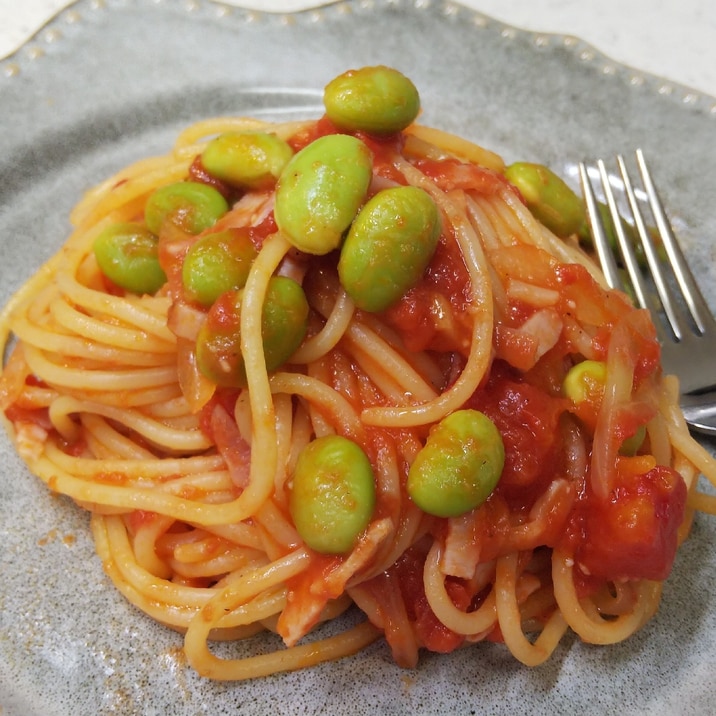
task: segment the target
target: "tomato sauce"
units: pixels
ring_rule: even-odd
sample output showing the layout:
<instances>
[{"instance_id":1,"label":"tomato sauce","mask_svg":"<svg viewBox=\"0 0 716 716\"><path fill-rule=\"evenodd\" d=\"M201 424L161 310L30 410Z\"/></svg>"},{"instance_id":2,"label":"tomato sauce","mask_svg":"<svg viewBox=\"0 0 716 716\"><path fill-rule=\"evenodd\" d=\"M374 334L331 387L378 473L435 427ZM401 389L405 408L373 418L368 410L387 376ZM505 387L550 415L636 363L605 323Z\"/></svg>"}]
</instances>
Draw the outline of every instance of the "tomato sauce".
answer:
<instances>
[{"instance_id":1,"label":"tomato sauce","mask_svg":"<svg viewBox=\"0 0 716 716\"><path fill-rule=\"evenodd\" d=\"M40 427L48 431L53 429L49 416L49 412L47 408L29 408L21 406L16 403L12 403L4 412L7 419L14 423L29 423Z\"/></svg>"},{"instance_id":2,"label":"tomato sauce","mask_svg":"<svg viewBox=\"0 0 716 716\"><path fill-rule=\"evenodd\" d=\"M414 351L431 350L441 352L455 351L464 355L468 354L471 319L467 313L470 302L470 284L468 274L455 241L442 236L439 241L434 256L421 281L385 312L386 321L399 332L408 349Z\"/></svg>"},{"instance_id":3,"label":"tomato sauce","mask_svg":"<svg viewBox=\"0 0 716 716\"><path fill-rule=\"evenodd\" d=\"M211 174L204 168L200 153L194 160L189 168L188 174L191 181L208 185L215 189L229 202L233 202L237 196L237 192L232 186Z\"/></svg>"},{"instance_id":4,"label":"tomato sauce","mask_svg":"<svg viewBox=\"0 0 716 716\"><path fill-rule=\"evenodd\" d=\"M459 647L464 641L464 637L452 631L438 620L428 603L423 584L423 569L427 553L427 543L419 543L409 548L395 563L389 570L397 579L409 619L414 626L421 645L433 652L447 653ZM446 589L453 603L462 611L467 611L472 601L467 589L459 580L449 578L446 582Z\"/></svg>"},{"instance_id":5,"label":"tomato sauce","mask_svg":"<svg viewBox=\"0 0 716 716\"><path fill-rule=\"evenodd\" d=\"M319 138L327 135L340 133L341 132L325 115L315 122L312 122L303 129L296 133L287 140L294 152L298 152L309 144Z\"/></svg>"},{"instance_id":6,"label":"tomato sauce","mask_svg":"<svg viewBox=\"0 0 716 716\"><path fill-rule=\"evenodd\" d=\"M472 524L465 529L481 563L486 564L515 549L512 533L530 519L530 512L557 480L573 482L557 496L534 547L559 547L575 557L575 577L581 592L594 591L618 580L665 580L674 560L687 497L684 479L672 468L655 464L651 456L619 456L611 469L609 494L600 497L591 487L588 455L584 474L570 473L564 423L575 422L587 437L594 435L602 400L596 394L579 406L561 395L561 379L571 360L579 360L564 331L546 353L533 361L534 345L515 331L538 310L526 301L510 299L493 335L493 360L488 376L463 406L484 412L496 424L505 446L505 463L498 485L488 500L474 511ZM629 365L633 365L636 390L659 371L659 347L647 311L634 311L617 292L604 292L582 265L562 264L542 249L522 245L498 249L489 258L499 281L520 280L559 293L554 313L598 327L590 343L598 360L607 360L615 324L627 315L621 326L628 336ZM409 351L433 351L445 373L445 385L449 386L468 355L472 321L470 280L455 236L444 233L422 279L381 316L398 332ZM422 540L405 551L388 570L399 591L421 646L440 653L457 649L466 639L439 622L429 605L422 579L431 540ZM233 417L238 391L219 388L201 411L200 426L226 460L237 494L247 485L250 448L241 436ZM467 190L487 195L512 188L500 173L454 160L422 160L415 165L444 191ZM341 593L329 588L327 577L341 561L336 556L314 555L310 568L288 582L288 606L279 623L293 611L314 607L316 621L325 602ZM168 224L159 239L159 256L173 300L182 300L182 263L196 237ZM381 138L358 134L373 153L375 175L390 182L406 183L392 162L405 140L399 134ZM610 446L614 447L635 434L653 417L655 406L636 402L615 413ZM233 292L227 292L217 299L205 317L208 327L215 332L237 333L241 320ZM466 612L478 609L486 594L463 579L448 575L444 586L455 607ZM289 143L296 152L320 137L341 132L325 117L290 138ZM52 428L46 408L28 409L15 403L6 410L7 419ZM257 249L277 227L271 210L258 225L247 229ZM207 175L198 158L189 175L230 196L232 190ZM132 533L160 518L152 512L136 511L125 518ZM383 450L392 455L391 439L368 433L371 458ZM93 478L106 485L122 485L129 479L121 473L103 472ZM391 516L400 512L400 497L378 505L377 514ZM320 283L322 262L334 262L335 254L316 261L306 281ZM430 522L435 536L444 537L449 529L444 519ZM218 351L225 362L237 360L229 343ZM178 496L202 498L201 488L188 486ZM488 638L501 640L497 626ZM522 547L524 557L529 560L531 547ZM550 579L546 566L542 579Z\"/></svg>"},{"instance_id":7,"label":"tomato sauce","mask_svg":"<svg viewBox=\"0 0 716 716\"><path fill-rule=\"evenodd\" d=\"M657 466L644 473L631 473L626 459L617 463L618 483L607 500L599 499L587 490L574 512L563 543L574 550L576 566L585 574L613 581L628 579L665 580L669 573L677 550L677 532L683 518L687 495L684 481L676 471L666 466Z\"/></svg>"},{"instance_id":8,"label":"tomato sauce","mask_svg":"<svg viewBox=\"0 0 716 716\"><path fill-rule=\"evenodd\" d=\"M658 466L650 455L629 457L619 455L619 446L644 427L654 415L657 406L636 399L613 413L611 434L606 437L617 459L610 471L611 490L605 499L595 494L590 485L590 454L583 474L570 476L570 457L565 439L567 426L581 431L588 441L594 433L602 397L596 394L579 406L562 395L561 383L570 365L581 358L564 330L554 346L526 369L519 369L520 351L526 355L534 347L518 343L518 333L507 335L510 327L517 328L538 309L518 299L509 301L507 315L501 315L494 336L495 356L487 379L464 406L482 411L495 422L503 438L506 456L502 477L488 501L478 509L471 524L470 542L481 564L516 548L512 534L557 478L574 482L555 496L537 546L560 547L575 556L574 580L580 594L592 593L620 580L664 580L671 571L686 503L686 487L683 479L672 467ZM617 324L625 360L633 371L633 386L636 391L660 372L659 346L647 311L634 310L620 293L604 291L582 265L562 264L540 249L520 246L518 255L508 247L489 260L506 285L513 278L558 292L555 310L559 316L573 316L578 321L598 327L590 342L596 359L606 361ZM442 242L423 280L386 314L388 321L400 332L410 349L460 352L461 346L442 333L435 306L448 304L455 322L465 317L469 299L467 275L454 241L448 250ZM414 546L390 569L398 575L410 616L423 644L437 651L453 649L464 640L444 627L431 612L422 584L425 555ZM425 162L422 168L447 189L476 179L460 168ZM478 602L462 581L448 577L446 586L457 608L473 610ZM479 177L486 192L492 186L490 177ZM488 638L501 640L499 629Z\"/></svg>"},{"instance_id":9,"label":"tomato sauce","mask_svg":"<svg viewBox=\"0 0 716 716\"><path fill-rule=\"evenodd\" d=\"M522 511L529 508L546 489L554 478L560 466L562 443L559 426L560 417L570 404L566 399L549 395L542 390L522 380L505 363L498 361L493 365L489 381L474 394L467 406L484 412L495 424L501 433L505 449L505 464L496 492L503 496L513 510Z\"/></svg>"},{"instance_id":10,"label":"tomato sauce","mask_svg":"<svg viewBox=\"0 0 716 716\"><path fill-rule=\"evenodd\" d=\"M482 194L491 194L506 188L514 191L513 187L502 174L486 168L452 159L437 160L427 159L421 159L414 164L427 176L434 180L440 188L447 192L457 189L475 191Z\"/></svg>"}]
</instances>

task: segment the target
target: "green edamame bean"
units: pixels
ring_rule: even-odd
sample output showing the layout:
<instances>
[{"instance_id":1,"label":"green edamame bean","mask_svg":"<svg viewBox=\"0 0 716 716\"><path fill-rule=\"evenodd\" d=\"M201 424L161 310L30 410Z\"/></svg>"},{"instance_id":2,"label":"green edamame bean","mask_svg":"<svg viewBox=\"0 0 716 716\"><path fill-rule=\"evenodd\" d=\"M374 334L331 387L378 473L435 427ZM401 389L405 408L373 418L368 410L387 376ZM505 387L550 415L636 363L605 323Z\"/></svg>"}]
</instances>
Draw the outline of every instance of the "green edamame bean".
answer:
<instances>
[{"instance_id":1,"label":"green edamame bean","mask_svg":"<svg viewBox=\"0 0 716 716\"><path fill-rule=\"evenodd\" d=\"M182 268L183 287L187 298L209 308L224 291L243 288L248 276L251 265L257 254L250 237L249 229L243 228L232 228L224 231L204 235L196 240L187 253Z\"/></svg>"},{"instance_id":2,"label":"green edamame bean","mask_svg":"<svg viewBox=\"0 0 716 716\"><path fill-rule=\"evenodd\" d=\"M149 197L145 206L145 221L149 229L158 235L165 220L171 220L187 233L194 235L211 227L229 208L226 200L215 188L199 182L183 181L156 189Z\"/></svg>"},{"instance_id":3,"label":"green edamame bean","mask_svg":"<svg viewBox=\"0 0 716 716\"><path fill-rule=\"evenodd\" d=\"M583 360L570 368L563 380L563 393L577 405L588 402L597 407L601 402L607 380L607 369L605 361ZM619 451L621 455L632 456L636 454L646 438L646 427L642 425L636 429L634 434L624 440Z\"/></svg>"},{"instance_id":4,"label":"green edamame bean","mask_svg":"<svg viewBox=\"0 0 716 716\"><path fill-rule=\"evenodd\" d=\"M464 409L452 413L432 428L425 445L415 458L408 475L407 488L410 497L424 512L441 517L458 516L484 503L496 486L503 470L505 456L502 438L494 423L485 415L477 410Z\"/></svg>"},{"instance_id":5,"label":"green edamame bean","mask_svg":"<svg viewBox=\"0 0 716 716\"><path fill-rule=\"evenodd\" d=\"M372 154L363 142L353 136L336 134L320 137L295 154L282 173L277 186L274 212L277 225L295 247L307 253L320 255L328 253L339 246L344 233L354 218L365 197L372 175Z\"/></svg>"},{"instance_id":6,"label":"green edamame bean","mask_svg":"<svg viewBox=\"0 0 716 716\"><path fill-rule=\"evenodd\" d=\"M556 235L563 238L579 232L583 228L586 216L582 201L559 176L543 165L526 162L516 162L506 168L505 177L518 188L532 214Z\"/></svg>"},{"instance_id":7,"label":"green edamame bean","mask_svg":"<svg viewBox=\"0 0 716 716\"><path fill-rule=\"evenodd\" d=\"M346 438L336 435L318 438L307 445L299 455L293 476L289 499L289 511L299 533L309 547L321 553L341 554L350 550L369 523L375 507L375 484L371 464L361 447Z\"/></svg>"},{"instance_id":8,"label":"green edamame bean","mask_svg":"<svg viewBox=\"0 0 716 716\"><path fill-rule=\"evenodd\" d=\"M576 403L588 401L597 403L603 394L607 376L606 365L603 361L589 360L583 360L570 368L563 380L563 391L566 396Z\"/></svg>"},{"instance_id":9,"label":"green edamame bean","mask_svg":"<svg viewBox=\"0 0 716 716\"><path fill-rule=\"evenodd\" d=\"M290 278L278 276L270 279L262 314L262 336L267 370L272 371L285 363L298 348L306 335L308 325L309 305L304 291L300 284Z\"/></svg>"},{"instance_id":10,"label":"green edamame bean","mask_svg":"<svg viewBox=\"0 0 716 716\"><path fill-rule=\"evenodd\" d=\"M383 190L371 198L360 211L351 226L341 251L338 268L341 283L358 307L368 311L383 311L402 297L407 290L416 284L428 265L436 249L441 227L439 210L431 198L424 190L411 186L402 186Z\"/></svg>"},{"instance_id":11,"label":"green edamame bean","mask_svg":"<svg viewBox=\"0 0 716 716\"><path fill-rule=\"evenodd\" d=\"M223 133L209 142L202 153L201 160L203 167L212 175L233 186L258 190L267 189L273 186L287 163L293 155L293 150L287 142L271 133L256 131L234 132Z\"/></svg>"},{"instance_id":12,"label":"green edamame bean","mask_svg":"<svg viewBox=\"0 0 716 716\"><path fill-rule=\"evenodd\" d=\"M119 287L136 294L154 294L167 281L166 276L159 263L157 237L142 224L127 222L112 224L99 234L93 245L93 251L99 267L103 274Z\"/></svg>"},{"instance_id":13,"label":"green edamame bean","mask_svg":"<svg viewBox=\"0 0 716 716\"><path fill-rule=\"evenodd\" d=\"M374 66L347 71L329 82L324 91L324 104L328 118L340 129L351 132L362 131L379 135L385 135L400 132L412 123L418 115L420 107L419 93L412 81L395 69L384 66Z\"/></svg>"},{"instance_id":14,"label":"green edamame bean","mask_svg":"<svg viewBox=\"0 0 716 716\"><path fill-rule=\"evenodd\" d=\"M218 385L230 387L246 387L247 382L244 358L241 349L240 315L243 291L227 291L216 300L198 334L196 344L197 366L203 374ZM298 348L307 331L309 306L301 285L287 277L272 277L269 282L262 312L262 338L266 368L270 372L283 364Z\"/></svg>"}]
</instances>

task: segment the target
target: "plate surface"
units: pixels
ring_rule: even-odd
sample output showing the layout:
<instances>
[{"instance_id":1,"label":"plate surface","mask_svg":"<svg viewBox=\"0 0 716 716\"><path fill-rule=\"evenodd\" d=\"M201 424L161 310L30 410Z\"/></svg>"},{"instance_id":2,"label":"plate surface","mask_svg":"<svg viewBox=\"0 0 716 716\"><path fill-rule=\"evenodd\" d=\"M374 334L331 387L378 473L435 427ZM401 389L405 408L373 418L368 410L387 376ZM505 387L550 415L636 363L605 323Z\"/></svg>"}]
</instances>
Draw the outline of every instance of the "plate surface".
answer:
<instances>
[{"instance_id":1,"label":"plate surface","mask_svg":"<svg viewBox=\"0 0 716 716\"><path fill-rule=\"evenodd\" d=\"M401 69L419 85L424 107L423 122L465 135L503 154L506 160L538 160L573 178L575 161L643 147L711 304L716 307L714 255L716 178L716 151L716 100L622 67L574 38L521 32L452 3L438 0L361 0L283 16L244 11L209 2L173 3L156 0L82 0L61 14L23 49L0 64L0 298L3 302L62 243L68 230L67 215L83 191L134 159L168 150L176 133L193 120L216 114L244 114L274 118L316 116L321 112L321 88L346 68L383 62ZM613 647L593 647L567 638L547 665L528 671L498 646L485 644L445 656L424 654L416 671L399 670L381 642L357 656L302 672L234 685L198 679L181 658L181 637L156 625L124 601L105 577L88 535L86 515L63 498L54 497L28 474L3 435L0 442L0 710L4 714L287 714L592 714L618 710L623 714L700 714L712 712L716 671L716 520L700 516L678 557L657 617L629 642Z\"/></svg>"}]
</instances>

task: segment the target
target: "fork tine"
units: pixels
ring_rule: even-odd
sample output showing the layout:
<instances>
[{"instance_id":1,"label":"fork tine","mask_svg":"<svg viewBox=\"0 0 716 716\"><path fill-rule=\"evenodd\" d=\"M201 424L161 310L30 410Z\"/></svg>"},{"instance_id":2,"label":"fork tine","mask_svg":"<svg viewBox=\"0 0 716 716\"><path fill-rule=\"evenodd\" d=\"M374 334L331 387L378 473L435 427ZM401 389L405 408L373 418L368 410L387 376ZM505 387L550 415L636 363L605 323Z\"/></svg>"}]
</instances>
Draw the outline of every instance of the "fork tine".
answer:
<instances>
[{"instance_id":1,"label":"fork tine","mask_svg":"<svg viewBox=\"0 0 716 716\"><path fill-rule=\"evenodd\" d=\"M664 371L679 376L680 400L687 422L692 429L716 436L716 409L712 401L716 399L716 365L713 360L716 349L716 321L699 289L680 248L655 187L641 149L636 151L636 159L641 181L635 190L623 157L617 156L618 172L610 176L603 161L596 162L596 170L581 161L578 166L591 233L600 264L610 286L620 288L622 284L618 273L613 249L608 241L605 224L614 229L616 241L627 274L623 281L631 284L638 305L651 311L655 330L661 346L661 360ZM607 213L596 200L595 189L606 198ZM667 255L663 256L657 240L657 231ZM649 220L643 219L647 204ZM620 203L615 200L615 189ZM643 250L644 257L636 255Z\"/></svg>"},{"instance_id":2,"label":"fork tine","mask_svg":"<svg viewBox=\"0 0 716 716\"><path fill-rule=\"evenodd\" d=\"M674 336L678 340L682 340L684 333L683 326L676 310L673 295L670 289L655 246L643 216L623 156L617 155L617 162L623 183L625 192L634 223L661 305ZM648 294L638 262L628 263L628 269L631 280L639 297L639 306L646 308L653 309L654 305L650 306L647 298ZM629 242L626 238L620 237L620 247L623 253ZM661 331L661 325L657 323L657 330Z\"/></svg>"},{"instance_id":3,"label":"fork tine","mask_svg":"<svg viewBox=\"0 0 716 716\"><path fill-rule=\"evenodd\" d=\"M624 290L614 256L606 236L606 230L599 211L596 197L588 175L586 165L581 161L578 166L581 184L586 206L587 214L591 232L598 258L608 285L613 288Z\"/></svg>"},{"instance_id":4,"label":"fork tine","mask_svg":"<svg viewBox=\"0 0 716 716\"><path fill-rule=\"evenodd\" d=\"M676 278L698 332L702 335L706 332L707 317L711 317L711 313L695 280L676 238L658 193L654 185L652 178L641 149L636 149L636 156L645 191L648 197L651 209Z\"/></svg>"},{"instance_id":5,"label":"fork tine","mask_svg":"<svg viewBox=\"0 0 716 716\"><path fill-rule=\"evenodd\" d=\"M643 308L648 307L648 291L637 260L634 247L625 232L622 218L618 208L605 163L599 159L597 165L604 191L611 220L616 236L617 243L638 304Z\"/></svg>"}]
</instances>

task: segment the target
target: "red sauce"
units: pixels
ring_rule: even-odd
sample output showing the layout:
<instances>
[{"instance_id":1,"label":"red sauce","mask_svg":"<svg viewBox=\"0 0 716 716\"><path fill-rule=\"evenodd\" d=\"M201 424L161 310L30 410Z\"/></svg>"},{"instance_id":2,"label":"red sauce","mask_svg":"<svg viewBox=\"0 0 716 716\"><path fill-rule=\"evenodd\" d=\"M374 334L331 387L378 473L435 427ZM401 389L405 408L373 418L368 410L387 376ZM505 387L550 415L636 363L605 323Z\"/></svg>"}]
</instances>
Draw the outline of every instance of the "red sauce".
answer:
<instances>
[{"instance_id":1,"label":"red sauce","mask_svg":"<svg viewBox=\"0 0 716 716\"><path fill-rule=\"evenodd\" d=\"M408 349L413 351L432 350L443 352L456 351L466 355L468 351L471 319L466 313L470 302L470 284L466 268L455 242L441 237L432 260L420 282L406 293L400 300L385 312L386 321L399 331Z\"/></svg>"},{"instance_id":2,"label":"red sauce","mask_svg":"<svg viewBox=\"0 0 716 716\"><path fill-rule=\"evenodd\" d=\"M257 250L261 248L265 239L270 235L276 232L277 228L274 213L270 212L263 220L262 222L248 229L249 235L253 243Z\"/></svg>"},{"instance_id":3,"label":"red sauce","mask_svg":"<svg viewBox=\"0 0 716 716\"><path fill-rule=\"evenodd\" d=\"M515 549L514 529L557 477L566 478L570 473L564 429L576 421L587 437L594 432L602 396L595 396L579 408L561 394L561 380L572 361L580 358L564 332L555 345L529 370L517 370L503 360L495 359L488 378L466 405L483 411L497 424L505 444L506 462L499 484L488 501L475 512L471 535L481 563ZM686 486L680 475L670 467L656 466L653 456L618 457L609 480L614 487L605 500L591 490L588 454L586 474L574 478L573 487L559 494L535 546L562 547L575 556L575 583L580 594L591 593L619 580L665 579L671 570L686 502ZM492 263L504 279L515 278L559 291L557 312L601 327L592 341L598 359L606 360L611 338L617 324L622 332L625 360L634 367L634 384L636 389L659 373L659 348L648 314L629 307L620 294L602 291L583 266L563 265L537 248L526 261L522 246L518 257L508 249ZM429 308L431 291L449 297L456 316L464 309L464 297L454 298L466 286L458 255L441 255L433 263L430 274L387 315L389 319L415 347L432 348L439 344ZM391 568L399 577L409 614L424 645L438 651L454 649L463 639L445 628L430 610L421 582L425 555L413 547ZM609 441L616 455L622 442L652 418L656 406L636 401L615 413ZM474 609L479 595L470 595L462 581L447 579L448 591L459 609ZM520 326L536 309L518 300L510 302L504 325ZM498 629L487 638L500 640Z\"/></svg>"},{"instance_id":4,"label":"red sauce","mask_svg":"<svg viewBox=\"0 0 716 716\"><path fill-rule=\"evenodd\" d=\"M317 121L312 123L288 139L289 144L296 153L317 139L323 136L340 133L340 131L325 115Z\"/></svg>"},{"instance_id":5,"label":"red sauce","mask_svg":"<svg viewBox=\"0 0 716 716\"><path fill-rule=\"evenodd\" d=\"M559 423L560 417L570 404L565 398L552 396L519 378L507 365L498 361L493 365L489 380L470 400L468 406L482 411L495 423L501 433L505 449L505 465L496 492L503 496L514 510L523 510L530 507L549 485L554 478L560 461L562 445Z\"/></svg>"},{"instance_id":6,"label":"red sauce","mask_svg":"<svg viewBox=\"0 0 716 716\"><path fill-rule=\"evenodd\" d=\"M606 500L600 500L587 489L574 511L564 542L575 551L576 566L589 576L615 581L623 579L641 579L664 580L670 572L677 548L677 533L683 517L687 494L684 481L678 473L669 467L657 466L643 473L632 473L629 469L629 459L624 459L617 466L619 479L617 485Z\"/></svg>"},{"instance_id":7,"label":"red sauce","mask_svg":"<svg viewBox=\"0 0 716 716\"><path fill-rule=\"evenodd\" d=\"M149 525L161 518L157 513L143 510L136 510L126 515L124 519L131 534L136 534L141 527Z\"/></svg>"},{"instance_id":8,"label":"red sauce","mask_svg":"<svg viewBox=\"0 0 716 716\"><path fill-rule=\"evenodd\" d=\"M236 389L219 388L214 393L211 398L204 406L201 411L199 416L200 422L200 428L203 434L207 436L212 442L216 442L213 432L212 425L212 417L214 409L217 405L223 407L226 412L233 415L237 398L240 392Z\"/></svg>"},{"instance_id":9,"label":"red sauce","mask_svg":"<svg viewBox=\"0 0 716 716\"><path fill-rule=\"evenodd\" d=\"M408 617L415 629L421 645L433 652L446 653L453 651L463 643L464 637L452 631L438 620L428 603L423 584L423 569L427 553L427 545L424 541L409 548L394 564L390 569L391 573L396 576L406 608ZM467 611L472 600L465 585L460 581L449 578L446 582L446 589L454 604L462 611Z\"/></svg>"},{"instance_id":10,"label":"red sauce","mask_svg":"<svg viewBox=\"0 0 716 716\"><path fill-rule=\"evenodd\" d=\"M158 240L158 256L160 265L167 277L169 293L175 299L182 298L183 294L182 266L187 253L196 240L195 236L186 233L171 221L166 221L163 226Z\"/></svg>"},{"instance_id":11,"label":"red sauce","mask_svg":"<svg viewBox=\"0 0 716 716\"><path fill-rule=\"evenodd\" d=\"M52 429L52 424L49 418L49 412L47 408L29 408L23 407L13 402L5 411L5 415L8 420L14 423L30 423L39 426L48 431Z\"/></svg>"},{"instance_id":12,"label":"red sauce","mask_svg":"<svg viewBox=\"0 0 716 716\"><path fill-rule=\"evenodd\" d=\"M514 189L502 174L486 168L452 159L441 160L423 159L414 163L421 171L436 182L440 188L447 192L458 189L475 191L482 194L492 194L505 188Z\"/></svg>"},{"instance_id":13,"label":"red sauce","mask_svg":"<svg viewBox=\"0 0 716 716\"><path fill-rule=\"evenodd\" d=\"M373 171L375 175L394 181L400 184L406 184L405 180L401 173L393 167L393 159L402 148L405 140L402 134L398 133L385 136L378 136L359 131L352 134L362 141L371 151L373 158ZM287 141L296 153L315 140L328 135L345 133L337 127L324 115L320 120L297 133Z\"/></svg>"},{"instance_id":14,"label":"red sauce","mask_svg":"<svg viewBox=\"0 0 716 716\"><path fill-rule=\"evenodd\" d=\"M238 331L240 324L240 312L238 309L235 291L227 291L219 296L214 303L208 313L207 318L207 324L212 332L227 332Z\"/></svg>"},{"instance_id":15,"label":"red sauce","mask_svg":"<svg viewBox=\"0 0 716 716\"><path fill-rule=\"evenodd\" d=\"M205 168L202 163L201 154L199 154L192 163L189 168L189 179L196 182L208 185L217 190L229 202L235 200L237 192L227 183L210 174Z\"/></svg>"},{"instance_id":16,"label":"red sauce","mask_svg":"<svg viewBox=\"0 0 716 716\"><path fill-rule=\"evenodd\" d=\"M388 135L383 137L367 134L359 131L356 136L364 142L371 151L373 158L373 170L374 174L402 185L407 183L404 177L394 166L394 158L402 149L404 143L404 139L403 135L399 134Z\"/></svg>"},{"instance_id":17,"label":"red sauce","mask_svg":"<svg viewBox=\"0 0 716 716\"><path fill-rule=\"evenodd\" d=\"M484 412L497 425L505 446L505 467L492 497L476 511L471 535L484 563L516 548L509 535L556 479L570 475L564 436L565 421L577 421L586 435L594 432L600 401L596 396L578 408L560 394L561 377L575 352L564 335L534 366L527 359L534 346L521 343L518 335L498 327L495 336L496 357L488 377L464 406ZM677 546L677 535L686 504L686 486L680 475L671 468L655 465L652 457L618 458L611 477L612 490L605 499L592 492L588 474L577 477L561 499L563 508L547 518L539 545L562 546L575 556L576 576L582 590L600 588L605 582L623 579L664 579L669 574ZM591 341L598 358L606 359L615 322L625 315L630 365L635 365L634 381L637 388L659 371L659 348L647 312L632 310L618 293L604 292L581 265L559 264L551 255L534 247L502 248L490 257L498 278L527 281L560 292L555 312L601 327ZM469 351L471 284L454 237L443 235L423 279L382 316L399 332L409 350L438 352L448 386ZM438 652L450 652L465 641L439 622L428 603L422 581L429 540L413 545L390 567L421 645ZM231 464L247 465L247 450L231 418L238 391L219 389L201 412L200 426ZM455 160L439 161L424 159L416 164L446 192L459 189L491 194L510 186L499 173ZM288 602L294 609L338 595L319 587L342 558L317 555L308 570L289 582ZM169 224L159 239L160 262L168 277L170 293L176 301L182 297L181 267L187 252L196 238ZM391 161L403 141L398 135L381 138L359 134L373 154L376 175L404 184ZM206 323L212 331L227 335L238 330L240 319L233 292L226 292L209 309ZM616 415L610 438L617 446L651 418L655 407L636 403ZM485 595L475 594L466 581L448 577L446 591L459 610L475 610ZM296 152L319 137L340 132L326 117L294 135L289 142ZM34 410L15 404L6 409L7 419L51 428L46 408ZM511 300L501 322L504 329L517 328L537 310L520 300ZM277 228L272 212L258 226L247 230L257 248ZM157 518L155 513L137 511L125 517L131 532ZM96 482L122 485L127 477L112 472L95 475ZM197 160L190 173L194 179L217 185ZM373 456L385 447L377 435L367 441ZM179 496L201 498L204 492L189 485ZM400 506L382 503L376 513L390 515ZM318 281L325 274L314 265L306 281ZM447 530L445 521L434 520L434 530L439 537ZM221 357L231 361L235 346L227 346ZM231 472L238 488L243 486L238 469ZM335 262L335 254L318 261ZM489 638L501 639L499 628ZM513 366L530 365L522 372ZM49 478L51 490L58 479Z\"/></svg>"}]
</instances>

